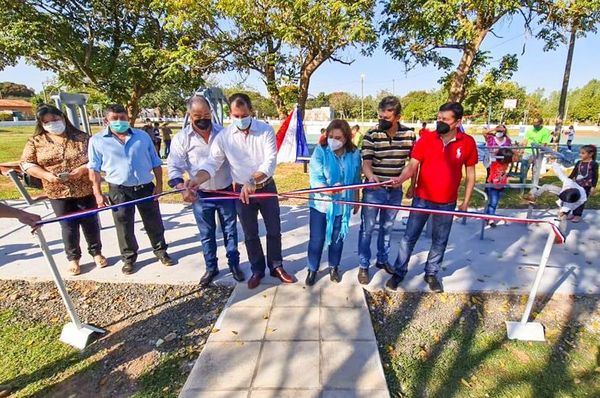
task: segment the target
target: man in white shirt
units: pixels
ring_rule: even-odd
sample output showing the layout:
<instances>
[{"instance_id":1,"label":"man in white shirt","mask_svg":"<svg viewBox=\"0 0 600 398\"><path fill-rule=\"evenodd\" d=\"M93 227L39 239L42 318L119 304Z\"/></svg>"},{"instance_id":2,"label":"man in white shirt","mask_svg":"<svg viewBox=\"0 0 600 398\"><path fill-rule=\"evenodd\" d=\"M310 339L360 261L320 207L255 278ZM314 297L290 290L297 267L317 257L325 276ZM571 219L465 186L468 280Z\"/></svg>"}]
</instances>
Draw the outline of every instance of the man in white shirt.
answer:
<instances>
[{"instance_id":1,"label":"man in white shirt","mask_svg":"<svg viewBox=\"0 0 600 398\"><path fill-rule=\"evenodd\" d=\"M216 226L215 213L219 217L229 268L234 279L240 282L244 280L244 275L239 268L239 257L236 218L236 208L233 200L217 201L203 201L202 199L215 195L201 191L195 192L185 190L182 195L185 201L192 202L193 213L199 229L205 263L206 271L200 280L200 287L207 287L219 273L218 267L216 235ZM222 127L213 123L210 106L207 100L201 96L192 96L188 102L187 108L190 124L172 139L170 151L167 162L169 179L168 183L170 187L179 189L184 187L184 177L186 173L189 177L194 176L198 171L197 167L210 157L210 148L218 135L222 131ZM208 190L233 191L231 175L228 162L226 160L215 172L212 178L201 185L199 189Z\"/></svg>"},{"instance_id":2,"label":"man in white shirt","mask_svg":"<svg viewBox=\"0 0 600 398\"><path fill-rule=\"evenodd\" d=\"M275 170L277 153L273 128L267 124L252 118L252 103L247 95L239 93L229 97L230 115L233 123L219 134L211 146L211 157L200 165L196 174L186 184L191 191L195 190L215 175L217 170L228 160L236 191L240 192L240 200L236 202L237 212L244 231L246 248L252 271L252 275L248 282L248 287L252 289L257 287L264 275L268 263L270 274L285 283L292 283L296 281L282 268L280 209L277 196L257 199L248 197L254 193L276 193L277 191L273 176ZM267 232L267 253L266 260L260 240L257 216L260 210Z\"/></svg>"}]
</instances>

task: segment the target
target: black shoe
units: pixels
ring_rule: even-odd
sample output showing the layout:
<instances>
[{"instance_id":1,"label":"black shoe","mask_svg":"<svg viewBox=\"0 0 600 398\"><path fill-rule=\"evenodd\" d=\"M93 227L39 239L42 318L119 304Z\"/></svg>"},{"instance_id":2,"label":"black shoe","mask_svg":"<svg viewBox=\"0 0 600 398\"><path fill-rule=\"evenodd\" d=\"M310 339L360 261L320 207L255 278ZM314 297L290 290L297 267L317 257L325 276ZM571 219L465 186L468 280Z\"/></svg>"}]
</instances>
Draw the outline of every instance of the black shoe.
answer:
<instances>
[{"instance_id":1,"label":"black shoe","mask_svg":"<svg viewBox=\"0 0 600 398\"><path fill-rule=\"evenodd\" d=\"M365 285L369 283L369 275L368 268L364 268L360 267L359 270L358 275L358 279L359 283Z\"/></svg>"},{"instance_id":2,"label":"black shoe","mask_svg":"<svg viewBox=\"0 0 600 398\"><path fill-rule=\"evenodd\" d=\"M427 284L428 284L429 288L432 292L439 293L443 292L443 288L440 282L436 276L437 275L425 275L424 279Z\"/></svg>"},{"instance_id":3,"label":"black shoe","mask_svg":"<svg viewBox=\"0 0 600 398\"><path fill-rule=\"evenodd\" d=\"M199 284L199 286L203 288L206 287L211 284L214 278L219 274L219 270L215 270L211 271L206 271L202 277L201 278Z\"/></svg>"},{"instance_id":4,"label":"black shoe","mask_svg":"<svg viewBox=\"0 0 600 398\"><path fill-rule=\"evenodd\" d=\"M385 287L391 290L396 291L399 285L404 279L405 275L403 274L401 275L394 273L391 277L386 283Z\"/></svg>"},{"instance_id":5,"label":"black shoe","mask_svg":"<svg viewBox=\"0 0 600 398\"><path fill-rule=\"evenodd\" d=\"M330 279L333 282L339 283L341 280L341 278L338 271L338 267L330 267L329 271Z\"/></svg>"},{"instance_id":6,"label":"black shoe","mask_svg":"<svg viewBox=\"0 0 600 398\"><path fill-rule=\"evenodd\" d=\"M395 272L394 268L387 262L386 263L376 262L376 267L380 269L384 269L388 274L393 275Z\"/></svg>"},{"instance_id":7,"label":"black shoe","mask_svg":"<svg viewBox=\"0 0 600 398\"><path fill-rule=\"evenodd\" d=\"M306 279L305 284L308 286L312 286L315 284L316 280L317 272L309 270Z\"/></svg>"},{"instance_id":8,"label":"black shoe","mask_svg":"<svg viewBox=\"0 0 600 398\"><path fill-rule=\"evenodd\" d=\"M132 274L134 270L134 262L129 261L125 261L123 266L122 268L122 272L127 275Z\"/></svg>"},{"instance_id":9,"label":"black shoe","mask_svg":"<svg viewBox=\"0 0 600 398\"><path fill-rule=\"evenodd\" d=\"M164 254L158 257L162 264L166 266L173 266L174 264L174 262L172 258L166 253L164 253Z\"/></svg>"},{"instance_id":10,"label":"black shoe","mask_svg":"<svg viewBox=\"0 0 600 398\"><path fill-rule=\"evenodd\" d=\"M243 272L238 268L240 267L236 265L234 266L230 266L229 268L234 279L235 280L238 282L242 282L245 280L245 276Z\"/></svg>"}]
</instances>

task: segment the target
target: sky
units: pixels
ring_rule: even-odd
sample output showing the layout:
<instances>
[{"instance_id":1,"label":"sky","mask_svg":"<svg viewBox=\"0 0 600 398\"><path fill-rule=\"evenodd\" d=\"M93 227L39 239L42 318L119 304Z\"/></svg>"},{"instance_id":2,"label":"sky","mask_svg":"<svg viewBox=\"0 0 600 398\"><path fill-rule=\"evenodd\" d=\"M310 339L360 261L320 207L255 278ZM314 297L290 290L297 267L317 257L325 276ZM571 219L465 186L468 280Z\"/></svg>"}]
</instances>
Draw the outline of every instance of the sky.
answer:
<instances>
[{"instance_id":1,"label":"sky","mask_svg":"<svg viewBox=\"0 0 600 398\"><path fill-rule=\"evenodd\" d=\"M337 63L328 62L321 66L312 77L309 91L312 96L322 92L344 91L361 95L361 75L364 75L364 95L374 95L384 89L401 96L412 90L431 90L439 88L438 79L445 73L433 67L418 67L406 73L402 63L393 59L379 48L369 57L361 55L359 51L354 49L344 52L344 58L356 60L349 66ZM500 21L495 33L501 38L488 34L481 49L491 51L492 65L496 65L503 55L509 53L516 53L519 58L519 68L512 79L530 91L540 88L546 89L546 94L561 87L567 51L566 45L562 45L558 50L543 52L543 42L523 33L523 27L520 19ZM581 87L594 78L600 78L600 32L580 39L576 42L570 82L570 88ZM42 83L53 76L50 72L42 71L21 61L14 67L10 67L0 72L0 81L9 81L24 84L38 91L42 90ZM257 74L243 75L233 72L214 77L224 86L242 82L266 94L264 85ZM445 53L458 63L459 51ZM526 53L520 55L524 44Z\"/></svg>"}]
</instances>

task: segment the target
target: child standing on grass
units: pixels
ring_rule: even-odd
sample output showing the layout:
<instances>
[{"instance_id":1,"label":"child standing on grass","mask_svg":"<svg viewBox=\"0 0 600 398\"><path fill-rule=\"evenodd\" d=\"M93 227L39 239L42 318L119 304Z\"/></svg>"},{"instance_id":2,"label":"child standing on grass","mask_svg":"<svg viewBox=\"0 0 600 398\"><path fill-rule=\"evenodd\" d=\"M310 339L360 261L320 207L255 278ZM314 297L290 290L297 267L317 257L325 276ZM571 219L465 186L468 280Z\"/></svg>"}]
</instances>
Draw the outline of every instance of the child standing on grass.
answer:
<instances>
[{"instance_id":1,"label":"child standing on grass","mask_svg":"<svg viewBox=\"0 0 600 398\"><path fill-rule=\"evenodd\" d=\"M488 205L486 209L486 214L494 215L496 212L497 206L504 189L503 186L508 183L508 169L513 157L513 151L508 148L499 148L495 154L496 160L490 164L490 168L489 175L487 179L487 183L499 185L497 186L499 187L487 188L488 200ZM493 221L489 221L488 224L491 227L496 227L496 223Z\"/></svg>"},{"instance_id":2,"label":"child standing on grass","mask_svg":"<svg viewBox=\"0 0 600 398\"><path fill-rule=\"evenodd\" d=\"M597 149L594 145L583 145L579 151L580 159L575 165L569 177L582 187L585 191L588 198L595 193L595 188L598 181L598 172L599 166L596 161ZM567 218L576 223L580 221L585 206L585 202L577 208Z\"/></svg>"}]
</instances>

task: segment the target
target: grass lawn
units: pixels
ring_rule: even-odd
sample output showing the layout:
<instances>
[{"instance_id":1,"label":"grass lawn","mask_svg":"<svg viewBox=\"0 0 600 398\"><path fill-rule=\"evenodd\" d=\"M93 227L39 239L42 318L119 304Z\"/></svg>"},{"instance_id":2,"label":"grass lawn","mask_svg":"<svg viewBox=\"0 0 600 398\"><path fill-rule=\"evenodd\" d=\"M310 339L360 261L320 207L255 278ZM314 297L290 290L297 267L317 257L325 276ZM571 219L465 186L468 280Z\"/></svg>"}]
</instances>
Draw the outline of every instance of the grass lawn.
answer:
<instances>
[{"instance_id":1,"label":"grass lawn","mask_svg":"<svg viewBox=\"0 0 600 398\"><path fill-rule=\"evenodd\" d=\"M0 157L0 162L14 161L19 159L24 145L32 133L33 127L11 127L9 128L0 128L0 140L1 144ZM282 164L277 167L275 178L279 191L282 192L309 187L308 175L304 173L302 164ZM520 190L507 190L500 201L499 208L524 208L528 205L520 198ZM0 176L0 199L19 199L20 197L9 178ZM546 194L539 199L535 207L544 208L556 208L554 195ZM587 208L600 209L600 193L596 194L588 200ZM471 205L480 209L485 205L482 196L475 191ZM483 183L485 178L485 169L479 164L477 171L477 183ZM558 179L550 173L541 179L541 183L558 183ZM179 195L163 197L160 201L171 202L178 202L182 200ZM166 169L163 175L164 187L168 187ZM33 196L42 194L42 191L30 190ZM458 199L462 198L464 189L462 187ZM93 130L98 131L99 127L94 125ZM408 205L411 201L405 200L404 203Z\"/></svg>"}]
</instances>

